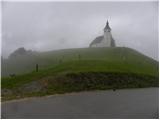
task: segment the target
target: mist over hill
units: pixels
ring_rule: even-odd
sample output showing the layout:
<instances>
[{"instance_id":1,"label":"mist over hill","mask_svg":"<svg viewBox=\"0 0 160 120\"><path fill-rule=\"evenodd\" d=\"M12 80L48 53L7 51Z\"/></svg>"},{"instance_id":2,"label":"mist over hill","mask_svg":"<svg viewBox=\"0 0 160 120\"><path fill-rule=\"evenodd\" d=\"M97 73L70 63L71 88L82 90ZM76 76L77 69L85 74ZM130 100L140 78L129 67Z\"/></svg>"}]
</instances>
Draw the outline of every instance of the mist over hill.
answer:
<instances>
[{"instance_id":1,"label":"mist over hill","mask_svg":"<svg viewBox=\"0 0 160 120\"><path fill-rule=\"evenodd\" d=\"M14 52L9 55L8 59L13 59L17 57L22 57L31 55L37 52L31 50L27 50L23 47L20 48L16 49Z\"/></svg>"},{"instance_id":2,"label":"mist over hill","mask_svg":"<svg viewBox=\"0 0 160 120\"><path fill-rule=\"evenodd\" d=\"M20 48L16 50L12 53L8 59L3 59L2 62L2 76L8 76L11 74L22 74L27 73L33 71L35 71L35 67L37 63L38 64L40 69L46 69L50 67L54 67L63 63L71 62L73 61L77 61L77 62L81 60L85 61L90 60L98 60L103 63L104 61L109 64L110 62L114 65L118 65L118 64L122 66L124 63L124 69L127 64L125 65L124 62L128 63L130 65L131 65L129 69L134 70L134 67L143 65L146 66L146 70L147 69L151 68L149 66L157 68L156 65L158 65L158 62L134 50L129 48L118 47L112 48L85 48L67 49L57 50L45 52L38 52L27 50L23 49L25 48ZM83 66L87 66L87 63L86 65L84 64ZM106 69L108 69L107 66Z\"/></svg>"}]
</instances>

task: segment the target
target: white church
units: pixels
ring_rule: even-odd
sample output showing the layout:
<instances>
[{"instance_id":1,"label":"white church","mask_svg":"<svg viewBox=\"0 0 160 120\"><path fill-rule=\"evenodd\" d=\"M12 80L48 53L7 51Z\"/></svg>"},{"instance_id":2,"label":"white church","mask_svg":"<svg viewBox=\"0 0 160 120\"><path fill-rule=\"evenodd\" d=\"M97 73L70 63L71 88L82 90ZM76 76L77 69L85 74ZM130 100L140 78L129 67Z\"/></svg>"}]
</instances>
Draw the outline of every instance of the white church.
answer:
<instances>
[{"instance_id":1,"label":"white church","mask_svg":"<svg viewBox=\"0 0 160 120\"><path fill-rule=\"evenodd\" d=\"M115 42L112 36L111 32L111 28L110 28L108 20L107 19L106 27L105 25L104 31L104 35L96 37L90 44L90 47L115 47L115 45L116 47Z\"/></svg>"}]
</instances>

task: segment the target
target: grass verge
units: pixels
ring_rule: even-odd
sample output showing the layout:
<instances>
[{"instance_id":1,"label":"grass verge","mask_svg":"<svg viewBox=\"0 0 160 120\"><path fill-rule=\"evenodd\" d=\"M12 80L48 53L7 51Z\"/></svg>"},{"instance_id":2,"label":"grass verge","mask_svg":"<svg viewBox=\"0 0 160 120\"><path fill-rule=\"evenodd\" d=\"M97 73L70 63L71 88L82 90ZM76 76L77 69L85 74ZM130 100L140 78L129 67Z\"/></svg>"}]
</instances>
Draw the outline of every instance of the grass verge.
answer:
<instances>
[{"instance_id":1,"label":"grass verge","mask_svg":"<svg viewBox=\"0 0 160 120\"><path fill-rule=\"evenodd\" d=\"M158 87L159 83L158 84L159 80L157 76L146 75L142 74L129 73L109 72L72 72L68 73L58 74L51 76L43 77L43 76L39 79L34 80L29 80L18 85L17 86L18 83L10 85L4 85L3 81L2 88L2 101L3 101L22 98L36 96L41 96L66 93L83 91L98 90L103 90L112 89L114 90L128 88L137 88L154 87ZM8 79L7 84L9 81Z\"/></svg>"}]
</instances>

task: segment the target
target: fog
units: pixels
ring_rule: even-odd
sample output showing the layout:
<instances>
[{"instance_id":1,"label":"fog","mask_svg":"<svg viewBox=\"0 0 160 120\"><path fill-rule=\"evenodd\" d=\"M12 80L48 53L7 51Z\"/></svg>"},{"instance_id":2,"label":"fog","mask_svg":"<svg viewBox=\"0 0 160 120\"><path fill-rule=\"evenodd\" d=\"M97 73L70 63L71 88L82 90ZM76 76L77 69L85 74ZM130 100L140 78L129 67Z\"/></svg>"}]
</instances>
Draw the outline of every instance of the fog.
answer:
<instances>
[{"instance_id":1,"label":"fog","mask_svg":"<svg viewBox=\"0 0 160 120\"><path fill-rule=\"evenodd\" d=\"M44 51L62 49L73 48L77 48L88 47L91 41L96 37L103 34L103 29L105 25L108 18L109 23L112 30L112 34L117 46L123 46L133 48L157 60L158 60L158 1L151 1L149 2L2 2L2 53L3 57L7 57L11 52L20 47L24 47L28 49L39 51Z\"/></svg>"}]
</instances>

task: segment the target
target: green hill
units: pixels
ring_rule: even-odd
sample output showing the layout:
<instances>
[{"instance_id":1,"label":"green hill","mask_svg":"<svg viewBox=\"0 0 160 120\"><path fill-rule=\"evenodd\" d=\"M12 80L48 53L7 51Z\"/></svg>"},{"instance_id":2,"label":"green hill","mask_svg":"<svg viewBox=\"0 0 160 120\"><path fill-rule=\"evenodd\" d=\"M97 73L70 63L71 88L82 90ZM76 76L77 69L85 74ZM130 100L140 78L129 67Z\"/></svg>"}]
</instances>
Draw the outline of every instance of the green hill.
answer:
<instances>
[{"instance_id":1,"label":"green hill","mask_svg":"<svg viewBox=\"0 0 160 120\"><path fill-rule=\"evenodd\" d=\"M10 59L2 61L2 76L7 76L13 73L17 75L13 77L2 77L2 90L4 98L7 99L8 95L13 97L18 96L22 97L26 96L42 95L67 92L87 90L98 89L124 88L141 87L149 87L158 86L158 62L134 50L129 48L119 47L115 47L111 48L86 48L70 49L36 53L28 55L23 55ZM35 70L35 66L37 63L39 66L39 70L37 73Z\"/></svg>"},{"instance_id":2,"label":"green hill","mask_svg":"<svg viewBox=\"0 0 160 120\"><path fill-rule=\"evenodd\" d=\"M115 48L88 48L70 49L54 51L46 52L36 53L29 55L23 55L10 59L6 60L2 60L2 76L9 76L9 74L22 74L30 72L35 70L35 65L38 64L40 69L45 69L49 67L54 67L58 65L62 64L63 67L67 66L67 64L78 65L78 69L81 69L81 67L86 67L91 70L97 69L101 69L109 71L111 70L116 71L123 71L140 72L148 74L155 74L155 70L156 72L158 68L158 62L132 49L128 48L117 47Z\"/></svg>"}]
</instances>

